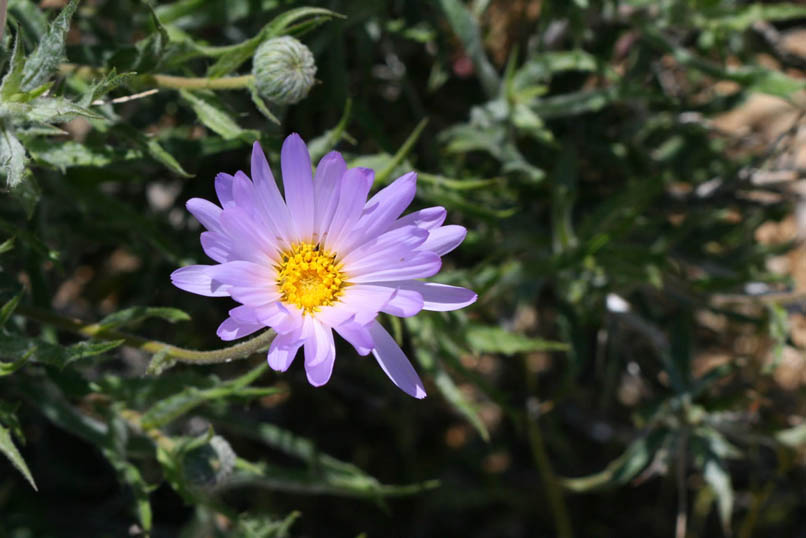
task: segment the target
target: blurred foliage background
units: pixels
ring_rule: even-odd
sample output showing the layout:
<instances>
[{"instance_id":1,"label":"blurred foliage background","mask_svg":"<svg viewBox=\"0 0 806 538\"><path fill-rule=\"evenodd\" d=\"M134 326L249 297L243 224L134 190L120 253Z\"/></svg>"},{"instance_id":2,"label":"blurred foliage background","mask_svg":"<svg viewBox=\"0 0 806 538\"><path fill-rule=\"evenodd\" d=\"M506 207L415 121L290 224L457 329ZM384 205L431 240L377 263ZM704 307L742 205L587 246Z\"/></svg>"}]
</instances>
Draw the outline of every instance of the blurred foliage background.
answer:
<instances>
[{"instance_id":1,"label":"blurred foliage background","mask_svg":"<svg viewBox=\"0 0 806 538\"><path fill-rule=\"evenodd\" d=\"M110 536L203 537L361 536L596 537L806 536L806 346L805 151L806 5L728 0L549 0L328 1L238 0L116 1L8 0L1 55L0 122L0 452L0 537ZM183 364L189 350L221 347L214 330L232 305L180 292L167 277L178 265L205 261L198 240L199 226L182 206L190 196L213 197L213 175L248 168L249 145L257 138L277 166L281 140L292 131L309 141L315 159L336 147L351 164L375 167L379 187L412 168L420 172L416 208L445 205L451 222L468 227L468 240L448 258L439 280L475 289L480 301L462 311L386 321L423 376L430 397L420 402L393 388L378 367L341 344L333 379L322 389L310 387L298 363L282 376L266 369L264 353L218 365ZM315 55L318 81L304 100L290 106L261 97L250 77L252 56L261 42L283 34L299 38Z\"/></svg>"}]
</instances>

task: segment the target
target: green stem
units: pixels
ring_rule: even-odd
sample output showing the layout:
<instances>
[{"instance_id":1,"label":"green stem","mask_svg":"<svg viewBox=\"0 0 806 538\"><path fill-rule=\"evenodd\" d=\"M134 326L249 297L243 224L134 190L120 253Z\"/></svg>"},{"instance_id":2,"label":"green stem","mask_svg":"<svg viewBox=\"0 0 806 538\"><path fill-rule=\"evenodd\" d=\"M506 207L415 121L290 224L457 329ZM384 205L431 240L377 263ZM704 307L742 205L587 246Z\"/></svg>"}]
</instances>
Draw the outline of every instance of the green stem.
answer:
<instances>
[{"instance_id":1,"label":"green stem","mask_svg":"<svg viewBox=\"0 0 806 538\"><path fill-rule=\"evenodd\" d=\"M524 415L533 458L542 480L555 522L557 536L561 538L572 538L573 534L572 527L561 489L553 469L547 453L540 428L536 418L527 411Z\"/></svg>"},{"instance_id":2,"label":"green stem","mask_svg":"<svg viewBox=\"0 0 806 538\"><path fill-rule=\"evenodd\" d=\"M228 90L248 88L255 76L249 75L213 78L199 77L187 77L159 74L152 75L143 75L136 77L144 83L158 88L171 89L197 89ZM105 69L69 63L64 63L59 66L59 70L62 75L73 74L81 77L94 78L104 73Z\"/></svg>"},{"instance_id":3,"label":"green stem","mask_svg":"<svg viewBox=\"0 0 806 538\"><path fill-rule=\"evenodd\" d=\"M153 81L154 85L160 88L175 89L202 89L223 90L240 89L248 87L254 79L253 75L246 75L231 77L210 78L198 77L184 77L169 75L156 74L143 77Z\"/></svg>"},{"instance_id":4,"label":"green stem","mask_svg":"<svg viewBox=\"0 0 806 538\"><path fill-rule=\"evenodd\" d=\"M145 351L152 354L162 353L179 362L195 364L208 364L226 362L235 359L247 358L253 354L264 349L271 343L275 336L274 330L267 330L248 340L222 349L205 351L186 349L162 342L141 337L112 329L104 329L101 325L94 323L86 323L77 319L57 314L51 311L21 304L14 312L30 319L81 335L88 338L104 340L124 340L124 345Z\"/></svg>"}]
</instances>

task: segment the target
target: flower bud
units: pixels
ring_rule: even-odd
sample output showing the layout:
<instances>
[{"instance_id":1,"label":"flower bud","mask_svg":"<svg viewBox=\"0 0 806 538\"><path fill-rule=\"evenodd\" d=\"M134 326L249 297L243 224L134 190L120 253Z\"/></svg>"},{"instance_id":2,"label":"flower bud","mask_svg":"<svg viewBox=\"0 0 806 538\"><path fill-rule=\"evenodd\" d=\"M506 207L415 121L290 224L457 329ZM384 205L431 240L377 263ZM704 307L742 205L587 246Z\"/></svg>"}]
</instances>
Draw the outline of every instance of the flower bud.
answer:
<instances>
[{"instance_id":1,"label":"flower bud","mask_svg":"<svg viewBox=\"0 0 806 538\"><path fill-rule=\"evenodd\" d=\"M315 80L316 67L313 55L309 49L298 40L290 36L283 36L266 40L257 48L253 60L253 73L258 93L269 101L279 104L294 104L306 97Z\"/></svg>"}]
</instances>

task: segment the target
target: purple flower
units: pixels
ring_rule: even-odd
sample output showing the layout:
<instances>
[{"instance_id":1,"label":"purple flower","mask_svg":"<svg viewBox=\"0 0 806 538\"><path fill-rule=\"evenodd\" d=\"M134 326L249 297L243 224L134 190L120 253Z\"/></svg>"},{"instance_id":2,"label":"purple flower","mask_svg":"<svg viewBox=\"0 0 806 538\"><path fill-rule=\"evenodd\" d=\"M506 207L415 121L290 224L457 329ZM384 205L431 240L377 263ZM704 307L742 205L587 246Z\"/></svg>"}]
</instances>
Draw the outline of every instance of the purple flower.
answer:
<instances>
[{"instance_id":1,"label":"purple flower","mask_svg":"<svg viewBox=\"0 0 806 538\"><path fill-rule=\"evenodd\" d=\"M330 379L335 358L334 330L361 354L372 353L383 370L398 387L418 399L426 395L421 380L399 346L375 318L381 312L401 317L413 316L421 310L446 311L462 308L474 302L478 296L469 289L418 280L435 275L441 268L441 256L456 248L467 234L463 226L442 225L447 213L443 207L433 207L400 216L416 195L416 173L405 174L366 201L374 179L374 170L359 167L348 169L341 155L333 151L320 160L313 178L308 150L299 135L293 134L285 139L280 156L285 201L280 193L260 145L254 143L251 162L252 180L243 172L218 174L214 183L221 207L199 197L188 200L187 208L207 230L201 234L202 248L217 265L191 265L172 272L172 284L186 291L212 297L230 296L242 305L233 308L216 333L224 340L233 340L270 326L277 334L268 351L268 362L274 370L285 371L303 345L308 382L319 387Z\"/></svg>"}]
</instances>

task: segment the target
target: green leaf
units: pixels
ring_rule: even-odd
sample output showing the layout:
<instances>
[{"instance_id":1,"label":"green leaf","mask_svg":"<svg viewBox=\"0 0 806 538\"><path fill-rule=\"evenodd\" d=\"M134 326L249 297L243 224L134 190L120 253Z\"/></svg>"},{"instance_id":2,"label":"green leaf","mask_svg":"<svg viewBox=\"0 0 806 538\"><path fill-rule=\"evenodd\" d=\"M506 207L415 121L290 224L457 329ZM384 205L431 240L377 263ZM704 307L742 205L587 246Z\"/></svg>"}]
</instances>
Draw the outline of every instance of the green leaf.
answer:
<instances>
[{"instance_id":1,"label":"green leaf","mask_svg":"<svg viewBox=\"0 0 806 538\"><path fill-rule=\"evenodd\" d=\"M80 105L85 107L90 106L92 102L100 98L138 74L135 72L129 72L118 74L114 66L110 71L105 74L103 78L99 80L84 94L79 102Z\"/></svg>"},{"instance_id":2,"label":"green leaf","mask_svg":"<svg viewBox=\"0 0 806 538\"><path fill-rule=\"evenodd\" d=\"M313 162L318 162L325 154L333 149L343 137L347 125L349 121L352 109L352 100L348 98L345 103L343 113L337 125L320 136L311 140L308 144L309 151Z\"/></svg>"},{"instance_id":3,"label":"green leaf","mask_svg":"<svg viewBox=\"0 0 806 538\"><path fill-rule=\"evenodd\" d=\"M51 166L63 172L72 167L91 167L100 168L115 163L138 159L144 157L141 150L117 148L108 145L100 146L93 146L68 140L55 144L51 141L46 139L34 139L26 142L26 148L35 161Z\"/></svg>"},{"instance_id":4,"label":"green leaf","mask_svg":"<svg viewBox=\"0 0 806 538\"><path fill-rule=\"evenodd\" d=\"M305 18L316 18L315 22L321 23L336 17L342 17L342 15L327 9L310 7L301 7L284 12L265 25L256 36L230 48L207 70L207 77L217 78L231 73L252 56L259 45L267 39L285 34L287 29L294 23Z\"/></svg>"},{"instance_id":5,"label":"green leaf","mask_svg":"<svg viewBox=\"0 0 806 538\"><path fill-rule=\"evenodd\" d=\"M68 346L64 346L29 337L8 335L0 341L0 356L17 360L29 357L38 362L61 368L78 360L102 354L119 346L124 342L123 340L101 341L84 341Z\"/></svg>"},{"instance_id":6,"label":"green leaf","mask_svg":"<svg viewBox=\"0 0 806 538\"><path fill-rule=\"evenodd\" d=\"M233 139L238 138L250 141L256 140L260 134L255 131L242 129L229 114L221 108L220 103L217 103L214 95L204 94L187 90L181 90L180 94L183 99L189 103L203 124L221 136L225 139Z\"/></svg>"},{"instance_id":7,"label":"green leaf","mask_svg":"<svg viewBox=\"0 0 806 538\"><path fill-rule=\"evenodd\" d=\"M389 177L409 153L418 139L420 135L428 123L428 118L423 118L413 130L395 154L384 167L375 175L375 185L384 184Z\"/></svg>"},{"instance_id":8,"label":"green leaf","mask_svg":"<svg viewBox=\"0 0 806 538\"><path fill-rule=\"evenodd\" d=\"M746 30L758 21L779 21L806 17L806 6L791 3L763 4L755 3L754 4L733 6L726 10L712 12L708 9L698 10L694 12L693 22L697 27L713 31L718 30L728 32L740 32Z\"/></svg>"},{"instance_id":9,"label":"green leaf","mask_svg":"<svg viewBox=\"0 0 806 538\"><path fill-rule=\"evenodd\" d=\"M141 528L148 534L152 527L152 510L149 498L149 494L153 488L147 484L138 468L126 459L126 442L128 434L126 421L115 413L110 419L106 442L101 448L102 453L116 472L120 480L125 483L131 488L134 498L135 508Z\"/></svg>"},{"instance_id":10,"label":"green leaf","mask_svg":"<svg viewBox=\"0 0 806 538\"><path fill-rule=\"evenodd\" d=\"M62 60L65 53L65 37L69 29L72 16L78 6L78 0L71 0L51 24L48 31L39 41L35 49L25 62L22 78L21 87L22 91L29 91L47 82Z\"/></svg>"},{"instance_id":11,"label":"green leaf","mask_svg":"<svg viewBox=\"0 0 806 538\"><path fill-rule=\"evenodd\" d=\"M489 442L490 437L488 429L480 417L478 407L472 402L467 397L457 386L454 381L447 372L441 365L439 361L434 361L433 371L431 373L432 379L443 396L454 408L458 413L465 417L476 430L484 441Z\"/></svg>"},{"instance_id":12,"label":"green leaf","mask_svg":"<svg viewBox=\"0 0 806 538\"><path fill-rule=\"evenodd\" d=\"M5 187L8 189L15 189L19 187L26 178L26 171L25 167L27 159L25 153L25 149L19 140L8 129L0 129L0 172L5 172Z\"/></svg>"},{"instance_id":13,"label":"green leaf","mask_svg":"<svg viewBox=\"0 0 806 538\"><path fill-rule=\"evenodd\" d=\"M704 469L703 477L716 494L718 511L724 532L726 536L730 536L730 525L734 501L734 492L731 481L730 475L723 465L720 459L712 457L707 459Z\"/></svg>"},{"instance_id":14,"label":"green leaf","mask_svg":"<svg viewBox=\"0 0 806 538\"><path fill-rule=\"evenodd\" d=\"M62 97L41 97L27 103L7 103L6 108L10 113L23 119L27 122L45 123L60 122L68 121L78 116L81 116L93 119L104 119L101 115L96 112Z\"/></svg>"},{"instance_id":15,"label":"green leaf","mask_svg":"<svg viewBox=\"0 0 806 538\"><path fill-rule=\"evenodd\" d=\"M310 494L322 494L346 497L353 497L379 500L385 497L396 497L413 495L439 487L439 481L433 480L407 485L392 485L382 484L374 478L364 474L350 475L340 472L333 472L324 468L317 472L291 470L283 466L275 466L263 463L254 463L238 458L236 462L236 470L228 482L229 487L261 487L273 490Z\"/></svg>"},{"instance_id":16,"label":"green leaf","mask_svg":"<svg viewBox=\"0 0 806 538\"><path fill-rule=\"evenodd\" d=\"M568 351L568 344L529 337L498 327L475 325L471 324L465 330L465 339L472 350L478 353L495 353L510 354L539 351Z\"/></svg>"},{"instance_id":17,"label":"green leaf","mask_svg":"<svg viewBox=\"0 0 806 538\"><path fill-rule=\"evenodd\" d=\"M208 389L199 389L195 387L189 387L181 392L157 402L144 413L141 422L144 428L159 428L175 420L195 408L209 401L230 397L240 397L248 399L279 393L281 389L271 387L250 389L246 387L264 372L269 367L265 361L257 367L238 378Z\"/></svg>"},{"instance_id":18,"label":"green leaf","mask_svg":"<svg viewBox=\"0 0 806 538\"><path fill-rule=\"evenodd\" d=\"M594 56L582 50L547 52L532 56L515 74L513 78L513 88L522 89L550 79L553 74L565 71L583 71L588 72L596 70L597 64Z\"/></svg>"},{"instance_id":19,"label":"green leaf","mask_svg":"<svg viewBox=\"0 0 806 538\"><path fill-rule=\"evenodd\" d=\"M264 116L275 124L280 125L280 121L271 111L266 103L260 95L255 84L253 83L248 86L250 94L253 103Z\"/></svg>"},{"instance_id":20,"label":"green leaf","mask_svg":"<svg viewBox=\"0 0 806 538\"><path fill-rule=\"evenodd\" d=\"M24 59L22 47L20 43L20 31L17 27L9 68L0 85L0 97L4 102L20 91L24 63Z\"/></svg>"},{"instance_id":21,"label":"green leaf","mask_svg":"<svg viewBox=\"0 0 806 538\"><path fill-rule=\"evenodd\" d=\"M472 61L487 96L491 98L498 94L500 85L500 78L485 53L479 25L473 15L460 0L440 0L440 4L453 30L462 42L466 52Z\"/></svg>"},{"instance_id":22,"label":"green leaf","mask_svg":"<svg viewBox=\"0 0 806 538\"><path fill-rule=\"evenodd\" d=\"M115 329L121 327L135 325L149 318L156 317L167 321L171 323L182 321L190 320L190 316L183 311L175 308L167 307L148 307L138 306L129 308L119 311L107 316L97 323L101 330Z\"/></svg>"},{"instance_id":23,"label":"green leaf","mask_svg":"<svg viewBox=\"0 0 806 538\"><path fill-rule=\"evenodd\" d=\"M0 254L3 254L10 251L14 248L15 239L16 238L12 237L1 243L0 244Z\"/></svg>"},{"instance_id":24,"label":"green leaf","mask_svg":"<svg viewBox=\"0 0 806 538\"><path fill-rule=\"evenodd\" d=\"M3 453L27 480L34 490L38 489L28 467L17 448L14 444L9 430L1 426L0 427L0 449Z\"/></svg>"},{"instance_id":25,"label":"green leaf","mask_svg":"<svg viewBox=\"0 0 806 538\"><path fill-rule=\"evenodd\" d=\"M780 443L791 448L797 448L803 445L806 445L806 424L801 424L790 428L778 431L774 434L774 438Z\"/></svg>"},{"instance_id":26,"label":"green leaf","mask_svg":"<svg viewBox=\"0 0 806 538\"><path fill-rule=\"evenodd\" d=\"M112 132L121 136L133 143L143 151L175 173L183 177L193 177L193 175L186 172L176 159L162 147L157 139L149 136L134 128L129 125L121 124L116 124Z\"/></svg>"},{"instance_id":27,"label":"green leaf","mask_svg":"<svg viewBox=\"0 0 806 538\"><path fill-rule=\"evenodd\" d=\"M623 454L608 464L605 469L597 473L583 477L561 479L563 486L572 491L581 492L603 488L607 488L625 484L628 482L647 466L668 437L668 432L659 429L640 437L631 443Z\"/></svg>"}]
</instances>

